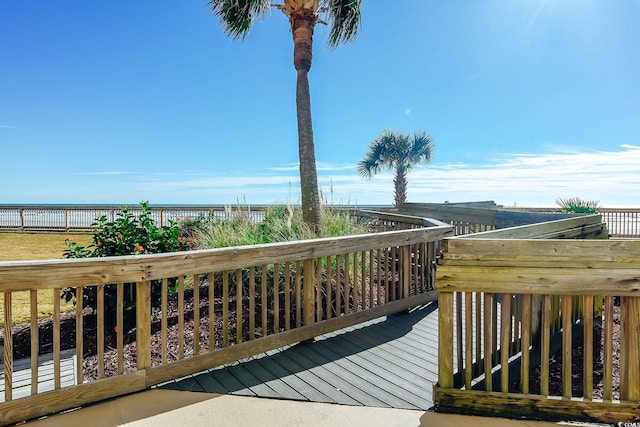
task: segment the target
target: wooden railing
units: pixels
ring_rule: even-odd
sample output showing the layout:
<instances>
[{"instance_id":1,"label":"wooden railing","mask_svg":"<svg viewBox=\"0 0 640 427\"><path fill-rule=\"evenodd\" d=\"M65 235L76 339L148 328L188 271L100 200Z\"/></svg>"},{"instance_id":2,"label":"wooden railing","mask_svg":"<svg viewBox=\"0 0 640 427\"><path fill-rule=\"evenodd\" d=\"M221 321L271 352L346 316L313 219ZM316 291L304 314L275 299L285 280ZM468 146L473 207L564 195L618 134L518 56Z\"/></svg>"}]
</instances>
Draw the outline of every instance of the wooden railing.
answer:
<instances>
[{"instance_id":1,"label":"wooden railing","mask_svg":"<svg viewBox=\"0 0 640 427\"><path fill-rule=\"evenodd\" d=\"M576 216L576 214L563 214L558 212L560 208L546 207L529 208L525 207L513 208L504 208L492 202L477 202L473 203L446 203L442 204L428 203L408 203L389 210L410 215L434 218L455 225L457 235L507 228L528 224L547 222L552 220ZM599 208L598 210L612 237L629 238L640 238L640 208Z\"/></svg>"},{"instance_id":2,"label":"wooden railing","mask_svg":"<svg viewBox=\"0 0 640 427\"><path fill-rule=\"evenodd\" d=\"M405 216L428 217L446 221L455 227L456 235L460 235L510 227L517 225L547 221L562 217L557 208L534 208L500 209L492 202L449 204L420 203L408 203L400 207L388 210ZM120 206L15 206L0 206L0 230L49 231L89 231L93 229L91 225L97 217L105 215L109 221L115 219L120 211ZM268 207L236 206L190 206L186 207L170 206L152 206L152 217L159 225L168 225L169 220L196 218L201 215L213 215L219 218L224 218L239 212L250 215L255 222L261 222ZM628 208L600 208L598 212L602 217L612 236L626 238L640 238L640 209ZM129 211L133 213L140 212L140 206L129 206ZM552 214L556 218L548 218Z\"/></svg>"},{"instance_id":3,"label":"wooden railing","mask_svg":"<svg viewBox=\"0 0 640 427\"><path fill-rule=\"evenodd\" d=\"M603 222L605 222L611 236L618 238L640 238L640 208L598 208L598 212L602 217ZM544 213L557 212L558 208L543 208L539 207L533 208L513 208L513 211L520 211L536 213Z\"/></svg>"},{"instance_id":4,"label":"wooden railing","mask_svg":"<svg viewBox=\"0 0 640 427\"><path fill-rule=\"evenodd\" d=\"M622 208L601 208L597 211L602 215L604 223L606 222L610 233L613 237L628 238L640 238L640 209Z\"/></svg>"},{"instance_id":5,"label":"wooden railing","mask_svg":"<svg viewBox=\"0 0 640 427\"><path fill-rule=\"evenodd\" d=\"M442 259L438 262L436 287L439 295L439 377L434 392L436 407L438 411L541 419L619 423L640 419L640 240L601 240L607 234L597 215L467 236L445 241ZM619 359L613 350L619 345ZM619 386L614 383L613 378L620 378Z\"/></svg>"},{"instance_id":6,"label":"wooden railing","mask_svg":"<svg viewBox=\"0 0 640 427\"><path fill-rule=\"evenodd\" d=\"M431 227L335 238L167 254L72 260L59 260L0 263L0 291L2 295L4 328L4 402L0 404L0 424L7 424L141 390L166 381L293 343L434 300L432 268L441 238L454 235L451 226L437 225ZM12 330L12 298L19 292L29 292L32 317L26 329L30 331L31 372L24 384L13 383L14 350L16 329ZM45 392L38 386L40 346L37 307L42 300L37 291L46 291L54 306L52 330L53 390ZM62 334L60 294L72 289L78 302L93 294L98 305L95 311L77 304L71 337ZM64 386L60 355L69 347L75 350L75 385ZM115 369L109 370L105 360L116 360ZM135 302L134 316L129 317L131 302Z\"/></svg>"}]
</instances>

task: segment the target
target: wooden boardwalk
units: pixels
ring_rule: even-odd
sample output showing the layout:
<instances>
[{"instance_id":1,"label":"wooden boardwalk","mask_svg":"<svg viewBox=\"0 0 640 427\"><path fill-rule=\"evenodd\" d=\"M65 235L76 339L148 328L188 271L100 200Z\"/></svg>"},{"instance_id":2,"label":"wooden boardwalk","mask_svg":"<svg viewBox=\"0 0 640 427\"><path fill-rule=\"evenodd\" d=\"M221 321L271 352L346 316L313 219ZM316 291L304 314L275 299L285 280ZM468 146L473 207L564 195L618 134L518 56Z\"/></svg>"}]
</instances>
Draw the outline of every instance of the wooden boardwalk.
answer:
<instances>
[{"instance_id":1,"label":"wooden boardwalk","mask_svg":"<svg viewBox=\"0 0 640 427\"><path fill-rule=\"evenodd\" d=\"M275 350L223 367L206 371L163 384L160 388L179 390L253 396L293 400L335 403L349 405L427 410L433 407L432 388L437 379L437 305L435 302L414 309L409 312L381 318L353 327L318 337L312 342L306 342Z\"/></svg>"},{"instance_id":2,"label":"wooden boardwalk","mask_svg":"<svg viewBox=\"0 0 640 427\"><path fill-rule=\"evenodd\" d=\"M12 398L15 399L31 395L31 358L17 360L14 362L12 379L13 381ZM54 390L54 366L52 354L46 354L38 357L38 393ZM76 361L75 350L66 350L60 352L60 386L63 387L76 384ZM0 403L4 402L5 396L4 365L0 363Z\"/></svg>"}]
</instances>

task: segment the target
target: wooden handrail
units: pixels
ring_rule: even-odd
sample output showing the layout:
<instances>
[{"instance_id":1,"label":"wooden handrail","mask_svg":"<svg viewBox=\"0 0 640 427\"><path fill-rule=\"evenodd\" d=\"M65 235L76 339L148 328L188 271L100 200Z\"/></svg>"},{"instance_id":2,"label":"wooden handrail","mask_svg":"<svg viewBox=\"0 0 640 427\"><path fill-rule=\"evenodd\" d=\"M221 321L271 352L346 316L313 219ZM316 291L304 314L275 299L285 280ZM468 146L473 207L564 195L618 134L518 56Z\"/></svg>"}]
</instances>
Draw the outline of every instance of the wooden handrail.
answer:
<instances>
[{"instance_id":1,"label":"wooden handrail","mask_svg":"<svg viewBox=\"0 0 640 427\"><path fill-rule=\"evenodd\" d=\"M96 291L101 305L96 310L99 324L108 329L105 306L108 295L117 295L116 334L119 368L116 374L107 374L100 366L94 381L83 378L83 360L90 356L83 351L85 343L97 348L99 366L106 349L92 342L83 318L84 308L77 306L76 327L77 386L61 387L58 377L56 388L44 399L41 392L22 398L12 394L12 371L5 372L4 403L0 403L0 424L10 423L142 389L164 381L289 344L310 339L319 334L343 328L387 314L406 309L434 300L432 267L438 252L438 241L453 234L452 226L440 225L434 227L402 230L345 237L163 254L101 258L0 262L0 290L8 304L4 311L5 325L12 325L11 296L17 292L73 288L79 301ZM187 344L184 331L190 328L184 306L186 293L194 293L194 305L201 306L200 294L207 295L209 322L221 316L224 331L210 330L217 335L205 341L196 330L191 334L198 342ZM123 300L128 303L132 297L135 302L136 365L133 371L122 368L122 354L125 331ZM178 349L176 354L167 354L164 339L169 326L167 309L168 287L176 282ZM163 337L161 354L152 352L152 311L162 318L156 323ZM10 328L7 332L6 366L10 366L13 358ZM98 340L103 340L106 333L98 331ZM246 335L246 325L252 325L252 331ZM56 347L54 357L59 359L60 349ZM54 335L60 337L59 329Z\"/></svg>"}]
</instances>

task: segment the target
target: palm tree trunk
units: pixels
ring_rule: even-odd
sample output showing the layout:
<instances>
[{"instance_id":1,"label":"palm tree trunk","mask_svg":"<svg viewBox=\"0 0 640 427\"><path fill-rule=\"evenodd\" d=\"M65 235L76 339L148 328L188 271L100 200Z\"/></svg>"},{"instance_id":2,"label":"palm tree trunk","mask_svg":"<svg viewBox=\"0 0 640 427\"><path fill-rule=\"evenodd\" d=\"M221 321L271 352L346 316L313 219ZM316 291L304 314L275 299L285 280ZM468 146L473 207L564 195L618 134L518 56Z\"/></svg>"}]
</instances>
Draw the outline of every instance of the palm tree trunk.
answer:
<instances>
[{"instance_id":1,"label":"palm tree trunk","mask_svg":"<svg viewBox=\"0 0 640 427\"><path fill-rule=\"evenodd\" d=\"M407 181L406 174L406 169L402 167L398 167L394 178L395 192L395 206L398 207L406 202Z\"/></svg>"},{"instance_id":2,"label":"palm tree trunk","mask_svg":"<svg viewBox=\"0 0 640 427\"><path fill-rule=\"evenodd\" d=\"M317 19L315 14L308 10L303 9L298 13L294 12L290 17L294 43L294 65L297 71L296 101L297 113L301 192L303 216L304 221L317 235L321 235L320 222L320 202L318 185L311 112L311 106L308 75L311 65L312 57L313 30Z\"/></svg>"}]
</instances>

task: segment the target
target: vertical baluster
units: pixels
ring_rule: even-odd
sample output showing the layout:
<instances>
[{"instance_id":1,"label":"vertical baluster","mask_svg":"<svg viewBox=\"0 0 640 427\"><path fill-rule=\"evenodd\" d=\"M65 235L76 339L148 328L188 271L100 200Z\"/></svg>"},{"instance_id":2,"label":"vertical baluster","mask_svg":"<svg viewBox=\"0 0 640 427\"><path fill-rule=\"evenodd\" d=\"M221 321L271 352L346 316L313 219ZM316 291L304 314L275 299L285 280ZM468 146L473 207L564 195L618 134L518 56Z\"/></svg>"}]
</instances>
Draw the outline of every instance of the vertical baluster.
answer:
<instances>
[{"instance_id":1,"label":"vertical baluster","mask_svg":"<svg viewBox=\"0 0 640 427\"><path fill-rule=\"evenodd\" d=\"M376 270L377 274L376 276L377 300L376 305L380 305L381 303L382 291L382 284L383 284L381 267L382 259L381 261L382 255L382 249L379 249L375 252L377 252L377 263Z\"/></svg>"},{"instance_id":2,"label":"vertical baluster","mask_svg":"<svg viewBox=\"0 0 640 427\"><path fill-rule=\"evenodd\" d=\"M332 318L332 275L332 257L327 255L326 260L326 316L326 320Z\"/></svg>"},{"instance_id":3,"label":"vertical baluster","mask_svg":"<svg viewBox=\"0 0 640 427\"><path fill-rule=\"evenodd\" d=\"M105 310L104 285L98 285L97 288L97 359L98 379L104 378L105 373L104 370L104 348Z\"/></svg>"},{"instance_id":4,"label":"vertical baluster","mask_svg":"<svg viewBox=\"0 0 640 427\"><path fill-rule=\"evenodd\" d=\"M562 310L562 373L562 387L563 397L571 397L572 391L572 315L572 296L563 295L561 298Z\"/></svg>"},{"instance_id":5,"label":"vertical baluster","mask_svg":"<svg viewBox=\"0 0 640 427\"><path fill-rule=\"evenodd\" d=\"M492 344L493 340L492 325L492 320L493 294L489 293L485 293L484 296L483 331L484 335L484 344L483 348L484 352L484 362L485 384L485 390L489 392L493 391L492 382Z\"/></svg>"},{"instance_id":6,"label":"vertical baluster","mask_svg":"<svg viewBox=\"0 0 640 427\"><path fill-rule=\"evenodd\" d=\"M255 300L255 288L256 284L255 279L255 267L250 267L249 270L249 339L251 340L255 339L255 319L256 315Z\"/></svg>"},{"instance_id":7,"label":"vertical baluster","mask_svg":"<svg viewBox=\"0 0 640 427\"><path fill-rule=\"evenodd\" d=\"M116 286L117 301L116 312L116 336L117 358L117 373L121 375L124 373L124 343L123 345L124 338L124 309L123 305L124 299L124 284L119 282Z\"/></svg>"},{"instance_id":8,"label":"vertical baluster","mask_svg":"<svg viewBox=\"0 0 640 427\"><path fill-rule=\"evenodd\" d=\"M359 286L358 284L359 295L359 299L362 303L358 305L359 309L365 310L367 307L367 297L368 299L367 290L367 284L366 286L367 280L367 252L362 250L361 255L361 272L360 274L361 278Z\"/></svg>"},{"instance_id":9,"label":"vertical baluster","mask_svg":"<svg viewBox=\"0 0 640 427\"><path fill-rule=\"evenodd\" d=\"M359 268L358 270L359 258L359 253L354 251L353 256L353 272L352 277L353 277L351 289L352 289L352 312L356 312L359 311L360 301L359 303L358 288L359 290L358 282Z\"/></svg>"},{"instance_id":10,"label":"vertical baluster","mask_svg":"<svg viewBox=\"0 0 640 427\"><path fill-rule=\"evenodd\" d=\"M5 331L4 344L4 384L5 402L13 400L12 388L13 378L13 347L12 324L12 292L4 292L4 327Z\"/></svg>"},{"instance_id":11,"label":"vertical baluster","mask_svg":"<svg viewBox=\"0 0 640 427\"><path fill-rule=\"evenodd\" d=\"M223 289L222 290L222 325L223 343L223 347L228 347L229 341L229 271L223 271L222 274L223 283L222 284Z\"/></svg>"},{"instance_id":12,"label":"vertical baluster","mask_svg":"<svg viewBox=\"0 0 640 427\"><path fill-rule=\"evenodd\" d=\"M614 296L604 296L604 322L603 329L604 339L603 376L603 399L606 401L612 401L613 357L613 320L614 300Z\"/></svg>"},{"instance_id":13,"label":"vertical baluster","mask_svg":"<svg viewBox=\"0 0 640 427\"><path fill-rule=\"evenodd\" d=\"M178 289L177 287L178 304L178 359L183 359L185 351L184 332L184 321L185 317L184 306L184 276L180 275L178 278Z\"/></svg>"},{"instance_id":14,"label":"vertical baluster","mask_svg":"<svg viewBox=\"0 0 640 427\"><path fill-rule=\"evenodd\" d=\"M209 272L207 275L208 289L208 326L209 332L208 349L209 353L215 349L215 322L216 318L215 311L215 276L213 272Z\"/></svg>"},{"instance_id":15,"label":"vertical baluster","mask_svg":"<svg viewBox=\"0 0 640 427\"><path fill-rule=\"evenodd\" d=\"M167 364L167 348L168 318L168 278L163 278L161 282L161 356L162 364ZM120 353L120 350L117 352Z\"/></svg>"},{"instance_id":16,"label":"vertical baluster","mask_svg":"<svg viewBox=\"0 0 640 427\"><path fill-rule=\"evenodd\" d=\"M544 295L543 300L541 328L541 363L540 394L543 396L549 396L549 373L550 369L549 365L550 349L550 336L552 325L552 319L553 315L552 312L551 295Z\"/></svg>"},{"instance_id":17,"label":"vertical baluster","mask_svg":"<svg viewBox=\"0 0 640 427\"><path fill-rule=\"evenodd\" d=\"M369 308L374 308L374 281L375 255L374 251L370 249L369 254L369 264L368 266L369 270L367 287L369 294L368 293L369 303Z\"/></svg>"},{"instance_id":18,"label":"vertical baluster","mask_svg":"<svg viewBox=\"0 0 640 427\"><path fill-rule=\"evenodd\" d=\"M475 357L477 369L474 376L480 375L483 371L483 364L480 362L483 360L482 349L482 304L483 294L477 291L475 294Z\"/></svg>"},{"instance_id":19,"label":"vertical baluster","mask_svg":"<svg viewBox=\"0 0 640 427\"><path fill-rule=\"evenodd\" d=\"M412 280L411 281L412 291L412 295L416 295L421 292L420 286L419 265L418 261L420 252L418 244L414 244L411 251L412 255L410 261L413 268Z\"/></svg>"},{"instance_id":20,"label":"vertical baluster","mask_svg":"<svg viewBox=\"0 0 640 427\"><path fill-rule=\"evenodd\" d=\"M510 293L506 293L502 295L501 312L500 352L501 360L501 390L503 393L507 393L509 389L509 370L508 361L510 356L509 351L511 339L511 301L512 297Z\"/></svg>"},{"instance_id":21,"label":"vertical baluster","mask_svg":"<svg viewBox=\"0 0 640 427\"><path fill-rule=\"evenodd\" d=\"M398 251L396 247L392 247L391 250L391 279L390 284L391 292L391 296L390 300L393 301L397 300L399 297L397 294L396 284L397 284L396 276L397 274L397 269Z\"/></svg>"},{"instance_id":22,"label":"vertical baluster","mask_svg":"<svg viewBox=\"0 0 640 427\"><path fill-rule=\"evenodd\" d=\"M273 290L274 300L273 304L274 318L274 333L280 332L280 304L279 285L280 279L279 264L275 262L274 267Z\"/></svg>"},{"instance_id":23,"label":"vertical baluster","mask_svg":"<svg viewBox=\"0 0 640 427\"><path fill-rule=\"evenodd\" d=\"M473 372L473 296L473 292L465 292L465 304L464 308L465 312L465 382L465 389L470 390L472 386Z\"/></svg>"},{"instance_id":24,"label":"vertical baluster","mask_svg":"<svg viewBox=\"0 0 640 427\"><path fill-rule=\"evenodd\" d=\"M343 270L344 270L343 274L344 280L344 313L345 315L350 313L350 303L351 285L350 268L350 264L351 254L348 253L343 256L344 265Z\"/></svg>"},{"instance_id":25,"label":"vertical baluster","mask_svg":"<svg viewBox=\"0 0 640 427\"><path fill-rule=\"evenodd\" d=\"M194 355L200 354L200 290L199 292L200 286L200 274L193 274L193 314L194 318L193 329L193 347Z\"/></svg>"},{"instance_id":26,"label":"vertical baluster","mask_svg":"<svg viewBox=\"0 0 640 427\"><path fill-rule=\"evenodd\" d=\"M262 308L261 312L262 316L261 326L262 330L262 334L266 337L268 334L268 320L267 316L268 302L268 290L267 286L268 278L268 269L265 263L261 268L261 296Z\"/></svg>"},{"instance_id":27,"label":"vertical baluster","mask_svg":"<svg viewBox=\"0 0 640 427\"><path fill-rule=\"evenodd\" d=\"M463 324L462 319L463 305L462 307L463 296L462 292L455 292L455 308L456 350L456 354L458 371L461 375L464 371L463 358Z\"/></svg>"},{"instance_id":28,"label":"vertical baluster","mask_svg":"<svg viewBox=\"0 0 640 427\"><path fill-rule=\"evenodd\" d=\"M497 302L497 298L495 296L492 300L492 342L491 340L492 348L492 364L495 365L499 363L499 355L497 350L498 348L498 333L499 329L498 318Z\"/></svg>"},{"instance_id":29,"label":"vertical baluster","mask_svg":"<svg viewBox=\"0 0 640 427\"><path fill-rule=\"evenodd\" d=\"M61 346L60 333L60 316L61 312L60 307L61 292L60 288L53 288L53 329L52 333L53 337L53 352L54 374L54 389L58 390L61 386L61 361L60 350Z\"/></svg>"},{"instance_id":30,"label":"vertical baluster","mask_svg":"<svg viewBox=\"0 0 640 427\"><path fill-rule=\"evenodd\" d=\"M593 395L593 315L594 311L593 306L594 297L591 295L583 295L583 316L584 321L583 342L583 395L585 399L591 400Z\"/></svg>"},{"instance_id":31,"label":"vertical baluster","mask_svg":"<svg viewBox=\"0 0 640 427\"><path fill-rule=\"evenodd\" d=\"M284 287L284 300L285 306L284 310L285 324L285 330L290 330L291 326L290 317L291 319L291 273L290 262L285 262Z\"/></svg>"},{"instance_id":32,"label":"vertical baluster","mask_svg":"<svg viewBox=\"0 0 640 427\"><path fill-rule=\"evenodd\" d=\"M83 371L83 356L84 352L83 331L83 287L79 285L76 289L76 379L78 384L82 384L84 382Z\"/></svg>"},{"instance_id":33,"label":"vertical baluster","mask_svg":"<svg viewBox=\"0 0 640 427\"><path fill-rule=\"evenodd\" d=\"M243 340L243 288L242 270L237 268L236 273L236 333L236 343L241 343Z\"/></svg>"},{"instance_id":34,"label":"vertical baluster","mask_svg":"<svg viewBox=\"0 0 640 427\"><path fill-rule=\"evenodd\" d=\"M30 318L31 340L31 395L36 395L38 391L38 366L39 344L38 312L37 307L37 290L30 290Z\"/></svg>"},{"instance_id":35,"label":"vertical baluster","mask_svg":"<svg viewBox=\"0 0 640 427\"><path fill-rule=\"evenodd\" d=\"M530 356L531 332L531 302L532 298L531 294L522 294L522 343L521 347L522 351L521 375L521 391L524 395L529 393L529 378Z\"/></svg>"},{"instance_id":36,"label":"vertical baluster","mask_svg":"<svg viewBox=\"0 0 640 427\"><path fill-rule=\"evenodd\" d=\"M323 317L322 296L322 259L318 258L315 262L315 274L316 278L315 282L316 308L316 322L321 321ZM296 270L297 271L296 278L296 326L301 327L301 314L300 309L301 305L302 277L302 263L298 260Z\"/></svg>"},{"instance_id":37,"label":"vertical baluster","mask_svg":"<svg viewBox=\"0 0 640 427\"><path fill-rule=\"evenodd\" d=\"M335 255L335 279L336 287L335 291L336 307L336 311L335 313L336 317L340 317L342 312L341 308L342 286L340 278L341 262L342 257L339 255Z\"/></svg>"}]
</instances>

